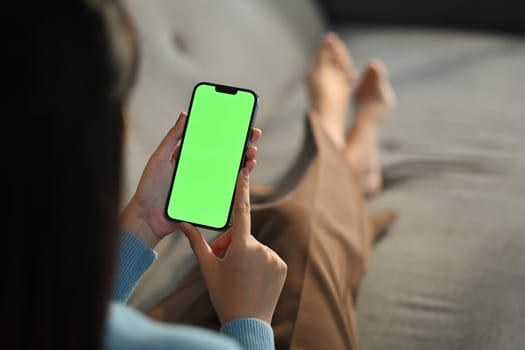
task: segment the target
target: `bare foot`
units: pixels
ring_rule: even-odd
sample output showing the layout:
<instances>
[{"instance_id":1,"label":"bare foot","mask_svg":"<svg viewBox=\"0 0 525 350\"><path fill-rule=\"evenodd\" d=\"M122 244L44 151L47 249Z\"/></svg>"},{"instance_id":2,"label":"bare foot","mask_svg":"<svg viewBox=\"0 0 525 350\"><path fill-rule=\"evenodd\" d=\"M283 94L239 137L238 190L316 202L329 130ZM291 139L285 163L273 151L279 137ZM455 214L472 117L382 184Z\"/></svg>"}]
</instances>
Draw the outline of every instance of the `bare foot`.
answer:
<instances>
[{"instance_id":1,"label":"bare foot","mask_svg":"<svg viewBox=\"0 0 525 350\"><path fill-rule=\"evenodd\" d=\"M383 181L379 156L378 143L378 136L380 124L394 107L396 102L395 94L389 82L386 67L381 61L373 59L369 62L364 70L362 78L355 92L355 115L353 123L346 136L346 152L351 163L357 170L365 196L370 197L380 192L383 187Z\"/></svg>"},{"instance_id":2,"label":"bare foot","mask_svg":"<svg viewBox=\"0 0 525 350\"><path fill-rule=\"evenodd\" d=\"M344 44L335 33L327 33L323 38L321 42L315 59L307 73L307 85L310 101L310 114L320 119L322 124L330 137L337 147L344 149L345 143L343 131L352 93L354 78L354 69L350 54Z\"/></svg>"},{"instance_id":3,"label":"bare foot","mask_svg":"<svg viewBox=\"0 0 525 350\"><path fill-rule=\"evenodd\" d=\"M362 111L367 113L366 117L369 121L370 117L379 121L386 116L388 112L394 108L396 101L396 97L388 78L387 69L383 62L377 59L371 59L368 63L363 73L363 76L355 93L355 98L356 112Z\"/></svg>"}]
</instances>

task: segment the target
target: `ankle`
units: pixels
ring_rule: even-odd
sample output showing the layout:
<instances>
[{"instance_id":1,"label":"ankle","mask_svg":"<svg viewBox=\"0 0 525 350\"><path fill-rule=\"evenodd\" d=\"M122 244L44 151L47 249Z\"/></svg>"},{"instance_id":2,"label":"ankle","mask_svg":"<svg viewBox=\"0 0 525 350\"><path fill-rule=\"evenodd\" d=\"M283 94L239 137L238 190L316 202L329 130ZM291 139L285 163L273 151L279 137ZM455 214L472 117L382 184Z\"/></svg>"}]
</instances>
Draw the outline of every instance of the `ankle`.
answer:
<instances>
[{"instance_id":1,"label":"ankle","mask_svg":"<svg viewBox=\"0 0 525 350\"><path fill-rule=\"evenodd\" d=\"M309 112L313 117L332 119L336 122L340 122L342 120L346 119L348 112L348 106L340 106L333 103L324 103L326 104L319 103L311 104L309 108Z\"/></svg>"},{"instance_id":2,"label":"ankle","mask_svg":"<svg viewBox=\"0 0 525 350\"><path fill-rule=\"evenodd\" d=\"M376 118L371 118L369 114L356 114L354 118L351 126L347 134L348 138L348 141L357 140L361 143L365 142L365 140L367 144L373 143L377 140L379 129L379 120Z\"/></svg>"},{"instance_id":3,"label":"ankle","mask_svg":"<svg viewBox=\"0 0 525 350\"><path fill-rule=\"evenodd\" d=\"M359 103L356 103L355 112L355 120L359 120L365 124L373 125L378 128L380 122L383 121L389 110L390 109L380 103L368 102L363 102Z\"/></svg>"}]
</instances>

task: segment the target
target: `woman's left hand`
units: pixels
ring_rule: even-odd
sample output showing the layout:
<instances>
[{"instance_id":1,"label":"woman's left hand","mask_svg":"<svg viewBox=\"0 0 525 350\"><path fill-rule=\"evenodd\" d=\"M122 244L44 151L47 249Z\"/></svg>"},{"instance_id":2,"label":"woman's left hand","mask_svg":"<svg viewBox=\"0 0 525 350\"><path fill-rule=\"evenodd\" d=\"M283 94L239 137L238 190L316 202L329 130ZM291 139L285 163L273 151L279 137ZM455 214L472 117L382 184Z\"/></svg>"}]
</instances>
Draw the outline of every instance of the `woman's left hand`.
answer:
<instances>
[{"instance_id":1,"label":"woman's left hand","mask_svg":"<svg viewBox=\"0 0 525 350\"><path fill-rule=\"evenodd\" d=\"M143 172L136 191L128 204L123 211L120 217L120 226L124 229L133 233L138 237L149 247L153 249L162 238L178 229L180 223L168 219L165 214L165 207L175 165L179 155L180 142L187 118L187 113L181 112L177 121L164 138L149 159ZM255 146L251 145L246 148L246 165L251 171L255 167L257 150ZM253 127L250 141L255 142L261 137L262 131Z\"/></svg>"}]
</instances>

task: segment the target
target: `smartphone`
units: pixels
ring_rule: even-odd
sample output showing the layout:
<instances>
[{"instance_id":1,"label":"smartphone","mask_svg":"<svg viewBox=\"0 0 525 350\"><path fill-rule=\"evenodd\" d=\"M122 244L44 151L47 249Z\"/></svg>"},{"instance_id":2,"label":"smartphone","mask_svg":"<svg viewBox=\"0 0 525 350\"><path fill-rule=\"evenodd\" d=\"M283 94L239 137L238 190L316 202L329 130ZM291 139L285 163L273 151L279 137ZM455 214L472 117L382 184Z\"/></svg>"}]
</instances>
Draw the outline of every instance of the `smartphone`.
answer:
<instances>
[{"instance_id":1,"label":"smartphone","mask_svg":"<svg viewBox=\"0 0 525 350\"><path fill-rule=\"evenodd\" d=\"M166 214L169 219L186 222L208 229L221 231L231 226L233 203L238 173L244 164L246 147L248 146L252 127L254 121L259 99L258 95L253 90L201 81L193 89L186 123L181 140L180 152L175 168L166 207Z\"/></svg>"}]
</instances>

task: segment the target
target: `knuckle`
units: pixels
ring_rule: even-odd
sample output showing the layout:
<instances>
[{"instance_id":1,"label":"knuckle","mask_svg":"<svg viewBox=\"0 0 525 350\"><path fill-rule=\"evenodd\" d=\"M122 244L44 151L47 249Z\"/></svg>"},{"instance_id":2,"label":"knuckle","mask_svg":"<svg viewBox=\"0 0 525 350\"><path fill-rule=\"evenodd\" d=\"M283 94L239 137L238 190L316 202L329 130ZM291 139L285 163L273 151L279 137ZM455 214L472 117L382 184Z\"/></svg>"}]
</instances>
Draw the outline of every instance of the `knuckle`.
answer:
<instances>
[{"instance_id":1,"label":"knuckle","mask_svg":"<svg viewBox=\"0 0 525 350\"><path fill-rule=\"evenodd\" d=\"M270 255L266 246L257 241L257 243L254 247L254 254L256 254L259 258L263 264L267 265L267 266L272 264L272 260L271 253Z\"/></svg>"},{"instance_id":2,"label":"knuckle","mask_svg":"<svg viewBox=\"0 0 525 350\"><path fill-rule=\"evenodd\" d=\"M281 274L286 276L288 269L288 265L282 260L281 259L279 265L279 269L281 273Z\"/></svg>"},{"instance_id":3,"label":"knuckle","mask_svg":"<svg viewBox=\"0 0 525 350\"><path fill-rule=\"evenodd\" d=\"M250 212L250 205L249 201L245 200L240 200L237 207L240 213L245 214L249 214Z\"/></svg>"},{"instance_id":4,"label":"knuckle","mask_svg":"<svg viewBox=\"0 0 525 350\"><path fill-rule=\"evenodd\" d=\"M255 252L262 256L266 257L266 250L263 245L258 242L255 243L257 243L254 247Z\"/></svg>"},{"instance_id":5,"label":"knuckle","mask_svg":"<svg viewBox=\"0 0 525 350\"><path fill-rule=\"evenodd\" d=\"M279 273L281 275L285 276L286 274L288 269L288 265L286 263L277 253L273 252L273 255L274 263L276 267L276 269Z\"/></svg>"},{"instance_id":6,"label":"knuckle","mask_svg":"<svg viewBox=\"0 0 525 350\"><path fill-rule=\"evenodd\" d=\"M246 192L247 194L249 191L249 183L246 179L242 181L241 187L242 191Z\"/></svg>"}]
</instances>

